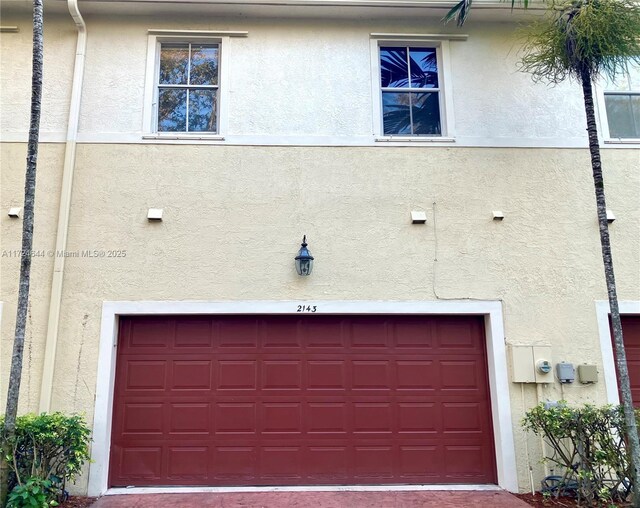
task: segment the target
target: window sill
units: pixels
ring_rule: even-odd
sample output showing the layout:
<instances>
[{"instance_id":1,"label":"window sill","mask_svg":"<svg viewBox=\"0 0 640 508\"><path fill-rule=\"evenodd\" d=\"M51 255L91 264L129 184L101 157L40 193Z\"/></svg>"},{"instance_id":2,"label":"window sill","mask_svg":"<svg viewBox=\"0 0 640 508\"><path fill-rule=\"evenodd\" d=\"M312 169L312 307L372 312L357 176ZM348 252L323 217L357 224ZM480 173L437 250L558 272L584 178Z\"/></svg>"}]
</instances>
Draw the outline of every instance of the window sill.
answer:
<instances>
[{"instance_id":1,"label":"window sill","mask_svg":"<svg viewBox=\"0 0 640 508\"><path fill-rule=\"evenodd\" d=\"M607 144L640 144L640 139L638 138L610 138L608 139L604 139L604 143Z\"/></svg>"},{"instance_id":2,"label":"window sill","mask_svg":"<svg viewBox=\"0 0 640 508\"><path fill-rule=\"evenodd\" d=\"M376 142L394 142L427 143L454 143L456 138L448 137L442 137L410 136L376 136L375 139Z\"/></svg>"},{"instance_id":3,"label":"window sill","mask_svg":"<svg viewBox=\"0 0 640 508\"><path fill-rule=\"evenodd\" d=\"M206 134L182 134L155 134L143 135L141 139L158 140L209 140L224 141L224 136L215 134L208 135Z\"/></svg>"}]
</instances>

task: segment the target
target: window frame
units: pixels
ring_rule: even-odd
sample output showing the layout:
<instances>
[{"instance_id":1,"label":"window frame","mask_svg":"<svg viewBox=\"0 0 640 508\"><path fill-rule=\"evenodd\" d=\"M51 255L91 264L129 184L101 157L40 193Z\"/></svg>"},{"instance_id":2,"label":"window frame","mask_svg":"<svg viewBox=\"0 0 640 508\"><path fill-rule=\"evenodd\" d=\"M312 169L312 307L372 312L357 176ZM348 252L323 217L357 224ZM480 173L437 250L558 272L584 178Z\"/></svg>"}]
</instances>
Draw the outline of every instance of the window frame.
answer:
<instances>
[{"instance_id":1,"label":"window frame","mask_svg":"<svg viewBox=\"0 0 640 508\"><path fill-rule=\"evenodd\" d=\"M596 99L598 115L600 120L600 126L601 138L605 144L640 144L640 133L638 137L626 138L612 137L609 126L609 120L606 107L606 95L619 95L630 96L628 95L640 96L640 88L632 88L629 83L629 90L617 90L607 89L607 82L604 78L594 86L596 93Z\"/></svg>"},{"instance_id":2,"label":"window frame","mask_svg":"<svg viewBox=\"0 0 640 508\"><path fill-rule=\"evenodd\" d=\"M451 81L450 54L449 39L460 40L466 40L467 36L460 34L449 36L442 34L431 35L371 34L371 63L373 110L373 133L376 141L437 142L455 142L454 123L453 98ZM380 47L395 47L406 48L415 47L433 48L436 52L437 63L439 104L441 135L391 134L384 133L381 76ZM426 92L433 89L421 89Z\"/></svg>"},{"instance_id":3,"label":"window frame","mask_svg":"<svg viewBox=\"0 0 640 508\"><path fill-rule=\"evenodd\" d=\"M249 32L195 31L161 30L150 29L148 38L143 111L143 124L142 129L143 139L197 139L224 140L224 134L228 132L229 82L229 50L231 37L246 37ZM185 132L158 131L159 83L160 55L161 46L164 43L218 44L218 75L217 132Z\"/></svg>"}]
</instances>

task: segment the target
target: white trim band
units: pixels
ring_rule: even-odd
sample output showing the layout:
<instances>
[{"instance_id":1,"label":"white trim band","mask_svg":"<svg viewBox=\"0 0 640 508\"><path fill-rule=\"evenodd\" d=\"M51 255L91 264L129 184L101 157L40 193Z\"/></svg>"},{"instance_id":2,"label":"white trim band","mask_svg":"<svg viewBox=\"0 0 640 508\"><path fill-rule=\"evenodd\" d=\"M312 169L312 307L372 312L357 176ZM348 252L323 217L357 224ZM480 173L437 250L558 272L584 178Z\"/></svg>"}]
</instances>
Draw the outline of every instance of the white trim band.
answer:
<instances>
[{"instance_id":1,"label":"white trim band","mask_svg":"<svg viewBox=\"0 0 640 508\"><path fill-rule=\"evenodd\" d=\"M443 40L466 41L470 37L466 34L412 34L400 33L371 33L370 36L373 39L377 39L405 41L439 41Z\"/></svg>"},{"instance_id":2,"label":"white trim band","mask_svg":"<svg viewBox=\"0 0 640 508\"><path fill-rule=\"evenodd\" d=\"M164 29L148 29L148 35L166 36L195 37L248 37L248 31L231 31L209 30L186 30Z\"/></svg>"}]
</instances>

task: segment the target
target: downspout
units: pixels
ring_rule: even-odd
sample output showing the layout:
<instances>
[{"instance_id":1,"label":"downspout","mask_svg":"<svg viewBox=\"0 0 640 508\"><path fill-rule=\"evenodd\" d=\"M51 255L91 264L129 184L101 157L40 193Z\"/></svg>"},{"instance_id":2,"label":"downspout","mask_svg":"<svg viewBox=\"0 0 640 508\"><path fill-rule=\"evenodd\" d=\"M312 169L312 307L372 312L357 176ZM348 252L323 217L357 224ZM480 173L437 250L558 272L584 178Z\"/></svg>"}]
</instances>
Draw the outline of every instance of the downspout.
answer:
<instances>
[{"instance_id":1,"label":"downspout","mask_svg":"<svg viewBox=\"0 0 640 508\"><path fill-rule=\"evenodd\" d=\"M68 10L75 23L78 33L73 77L70 102L63 171L60 198L54 258L54 268L52 280L44 359L41 384L39 408L40 412L50 412L58 335L65 260L64 251L66 251L73 179L75 167L76 148L85 62L87 33L86 26L78 7L78 0L68 0Z\"/></svg>"}]
</instances>

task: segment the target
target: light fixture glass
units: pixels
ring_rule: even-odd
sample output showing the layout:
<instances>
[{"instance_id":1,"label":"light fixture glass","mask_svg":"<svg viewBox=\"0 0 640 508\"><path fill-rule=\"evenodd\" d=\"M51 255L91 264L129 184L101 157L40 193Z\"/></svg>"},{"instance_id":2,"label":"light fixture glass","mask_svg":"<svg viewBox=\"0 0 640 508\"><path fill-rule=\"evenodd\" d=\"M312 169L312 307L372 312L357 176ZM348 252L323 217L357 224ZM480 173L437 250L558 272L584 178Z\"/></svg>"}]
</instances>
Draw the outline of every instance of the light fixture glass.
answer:
<instances>
[{"instance_id":1,"label":"light fixture glass","mask_svg":"<svg viewBox=\"0 0 640 508\"><path fill-rule=\"evenodd\" d=\"M307 248L306 235L304 235L302 244L297 256L295 258L295 264L298 275L303 276L307 276L311 274L313 267L314 258L311 254Z\"/></svg>"}]
</instances>

